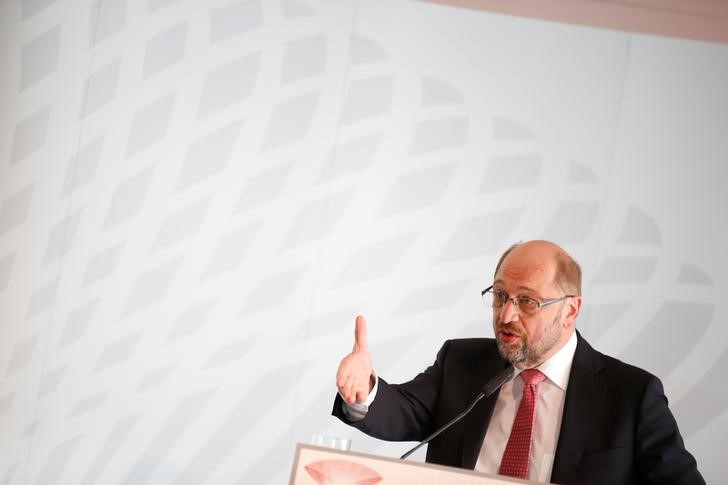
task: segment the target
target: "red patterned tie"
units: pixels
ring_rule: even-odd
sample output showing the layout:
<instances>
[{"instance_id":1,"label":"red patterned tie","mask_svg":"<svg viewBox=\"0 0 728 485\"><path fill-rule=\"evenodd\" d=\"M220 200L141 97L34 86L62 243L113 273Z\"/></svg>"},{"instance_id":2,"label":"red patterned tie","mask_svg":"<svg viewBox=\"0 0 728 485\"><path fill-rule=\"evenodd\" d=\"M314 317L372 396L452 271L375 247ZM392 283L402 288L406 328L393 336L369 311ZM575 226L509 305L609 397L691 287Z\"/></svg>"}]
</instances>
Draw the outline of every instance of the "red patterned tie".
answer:
<instances>
[{"instance_id":1,"label":"red patterned tie","mask_svg":"<svg viewBox=\"0 0 728 485\"><path fill-rule=\"evenodd\" d=\"M536 405L539 384L545 379L545 375L536 369L526 369L520 375L524 382L523 395L500 466L499 474L518 478L527 479L533 427L536 415Z\"/></svg>"}]
</instances>

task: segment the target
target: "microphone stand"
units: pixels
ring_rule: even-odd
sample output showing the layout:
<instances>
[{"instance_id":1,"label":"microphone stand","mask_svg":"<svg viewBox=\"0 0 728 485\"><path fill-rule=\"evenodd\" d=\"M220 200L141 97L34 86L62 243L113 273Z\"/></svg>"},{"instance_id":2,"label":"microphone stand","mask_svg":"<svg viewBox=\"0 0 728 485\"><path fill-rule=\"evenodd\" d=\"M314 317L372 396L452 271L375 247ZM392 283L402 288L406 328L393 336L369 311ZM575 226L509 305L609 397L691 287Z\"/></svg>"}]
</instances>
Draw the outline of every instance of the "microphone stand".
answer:
<instances>
[{"instance_id":1,"label":"microphone stand","mask_svg":"<svg viewBox=\"0 0 728 485\"><path fill-rule=\"evenodd\" d=\"M483 387L481 391L466 409L438 429L400 457L400 459L404 460L417 450L442 433L469 413L482 398L489 396L498 389L513 376L515 370L511 365L509 367L497 375L487 383Z\"/></svg>"}]
</instances>

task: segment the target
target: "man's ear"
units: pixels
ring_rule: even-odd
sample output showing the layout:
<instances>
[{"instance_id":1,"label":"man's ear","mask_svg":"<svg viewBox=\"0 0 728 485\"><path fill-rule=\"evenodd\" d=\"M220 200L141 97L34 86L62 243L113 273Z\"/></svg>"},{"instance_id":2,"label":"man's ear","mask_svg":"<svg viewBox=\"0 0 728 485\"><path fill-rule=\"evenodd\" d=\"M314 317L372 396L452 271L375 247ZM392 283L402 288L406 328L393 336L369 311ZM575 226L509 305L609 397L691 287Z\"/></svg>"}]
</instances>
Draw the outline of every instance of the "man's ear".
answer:
<instances>
[{"instance_id":1,"label":"man's ear","mask_svg":"<svg viewBox=\"0 0 728 485\"><path fill-rule=\"evenodd\" d=\"M575 296L570 298L569 297L566 307L566 314L564 320L564 326L568 328L575 328L577 318L580 312L581 307L582 303L582 296Z\"/></svg>"}]
</instances>

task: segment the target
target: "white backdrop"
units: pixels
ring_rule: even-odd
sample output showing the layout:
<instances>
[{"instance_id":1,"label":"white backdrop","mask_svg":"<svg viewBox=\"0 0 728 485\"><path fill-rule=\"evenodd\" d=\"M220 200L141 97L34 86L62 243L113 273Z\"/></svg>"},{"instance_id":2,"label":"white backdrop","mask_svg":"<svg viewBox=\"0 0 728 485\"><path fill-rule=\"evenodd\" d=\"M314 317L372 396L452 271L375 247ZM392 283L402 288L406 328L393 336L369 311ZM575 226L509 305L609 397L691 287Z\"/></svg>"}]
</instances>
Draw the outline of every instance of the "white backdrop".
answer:
<instances>
[{"instance_id":1,"label":"white backdrop","mask_svg":"<svg viewBox=\"0 0 728 485\"><path fill-rule=\"evenodd\" d=\"M391 382L411 377L430 363L444 338L493 334L478 292L490 283L497 256L517 239L550 238L568 248L584 266L586 306L577 326L596 348L644 367L662 378L687 443L709 483L721 483L727 475L724 454L728 446L728 390L713 385L728 368L727 280L728 46L522 19L408 1L224 0L18 0L0 5L0 337L0 484L199 484L286 483L296 441L307 442L313 432L352 437L354 450L399 456L410 444L381 444L330 418L336 365L351 347L354 315L367 315L376 368Z\"/></svg>"}]
</instances>

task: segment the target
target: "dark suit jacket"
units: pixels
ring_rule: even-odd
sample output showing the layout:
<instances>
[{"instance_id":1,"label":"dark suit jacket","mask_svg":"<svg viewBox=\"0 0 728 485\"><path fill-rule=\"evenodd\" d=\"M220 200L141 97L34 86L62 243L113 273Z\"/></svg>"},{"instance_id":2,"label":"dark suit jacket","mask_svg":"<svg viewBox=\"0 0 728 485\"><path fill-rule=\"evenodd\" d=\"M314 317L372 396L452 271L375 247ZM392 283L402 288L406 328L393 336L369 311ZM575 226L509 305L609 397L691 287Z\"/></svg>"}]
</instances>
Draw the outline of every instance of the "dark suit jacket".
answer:
<instances>
[{"instance_id":1,"label":"dark suit jacket","mask_svg":"<svg viewBox=\"0 0 728 485\"><path fill-rule=\"evenodd\" d=\"M566 395L561 428L550 482L561 484L704 484L693 457L685 448L675 420L670 411L659 379L645 371L597 352L577 333L578 340ZM376 438L393 441L419 441L466 408L487 381L509 365L499 356L494 339L459 339L447 341L438 353L435 363L409 382L392 386L380 378L377 396L364 419L351 423L342 412L342 399L337 395L332 413L345 422ZM427 462L473 469L497 398L496 393L479 403L466 418L436 438L428 445Z\"/></svg>"}]
</instances>

